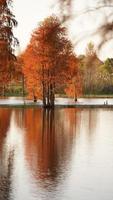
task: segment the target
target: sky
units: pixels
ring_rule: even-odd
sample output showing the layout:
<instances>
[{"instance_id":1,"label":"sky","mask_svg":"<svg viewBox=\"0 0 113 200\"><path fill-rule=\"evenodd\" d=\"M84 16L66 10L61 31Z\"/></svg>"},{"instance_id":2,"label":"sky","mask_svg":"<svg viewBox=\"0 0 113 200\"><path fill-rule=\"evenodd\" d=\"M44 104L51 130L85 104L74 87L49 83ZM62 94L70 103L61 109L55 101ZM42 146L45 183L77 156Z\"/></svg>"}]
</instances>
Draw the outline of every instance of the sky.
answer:
<instances>
[{"instance_id":1,"label":"sky","mask_svg":"<svg viewBox=\"0 0 113 200\"><path fill-rule=\"evenodd\" d=\"M68 27L68 31L69 37L72 41L73 45L74 45L76 54L84 54L86 49L87 44L92 41L93 43L94 41L95 47L99 42L101 37L99 33L98 32L95 36L90 34L94 33L97 28L101 24L106 20L107 16L111 11L107 9L104 9L100 11L89 13L91 14L80 15L81 11L83 11L88 7L93 7L97 5L97 0L74 0L74 2L72 10L72 14L73 18L69 21ZM32 33L35 28L39 26L40 21L42 21L47 17L53 14L59 15L58 14L58 7L57 0L14 0L13 9L16 19L18 22L18 26L14 31L15 36L17 37L20 43L20 45L17 50L17 54L21 52L25 49L29 42ZM104 60L108 57L113 57L113 50L112 48L113 44L113 40L105 44L102 49L99 53L99 57Z\"/></svg>"}]
</instances>

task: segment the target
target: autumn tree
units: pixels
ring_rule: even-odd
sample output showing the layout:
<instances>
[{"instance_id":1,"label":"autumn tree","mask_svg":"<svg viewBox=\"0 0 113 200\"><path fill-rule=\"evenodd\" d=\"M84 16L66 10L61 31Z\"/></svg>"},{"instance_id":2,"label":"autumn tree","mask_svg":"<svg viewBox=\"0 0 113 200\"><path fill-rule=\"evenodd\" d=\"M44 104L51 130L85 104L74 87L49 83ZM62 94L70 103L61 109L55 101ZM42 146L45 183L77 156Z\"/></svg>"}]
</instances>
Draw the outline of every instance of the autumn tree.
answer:
<instances>
[{"instance_id":1,"label":"autumn tree","mask_svg":"<svg viewBox=\"0 0 113 200\"><path fill-rule=\"evenodd\" d=\"M21 56L22 61L23 59L22 69L24 77L25 82L25 86L28 94L28 98L33 99L34 99L34 102L35 100L36 102L37 98L42 98L42 87L41 80L42 80L41 78L42 76L40 67L38 63L38 58L34 53L33 48L32 50L31 45L28 45L28 46L25 52L24 51L22 55Z\"/></svg>"},{"instance_id":2,"label":"autumn tree","mask_svg":"<svg viewBox=\"0 0 113 200\"><path fill-rule=\"evenodd\" d=\"M13 60L15 60L14 51L15 45L19 44L18 43L17 39L14 37L13 32L13 27L17 26L17 20L16 22L15 17L12 13L11 8L12 0L0 0L0 91L2 95L3 93L4 88L10 79L11 79L12 65Z\"/></svg>"},{"instance_id":3,"label":"autumn tree","mask_svg":"<svg viewBox=\"0 0 113 200\"><path fill-rule=\"evenodd\" d=\"M53 16L51 16L44 20L37 29L33 32L31 40L24 54L24 62L25 64L24 69L24 73L26 78L26 82L29 92L30 90L29 85L31 86L34 91L38 86L38 88L41 93L43 100L43 105L46 107L53 107L54 105L55 97L55 93L57 88L61 87L62 84L66 84L70 76L69 74L70 72L70 64L69 60L73 55L73 48L71 43L68 39L65 26L64 28L60 21L57 17Z\"/></svg>"},{"instance_id":4,"label":"autumn tree","mask_svg":"<svg viewBox=\"0 0 113 200\"><path fill-rule=\"evenodd\" d=\"M68 81L66 85L65 91L68 96L74 98L75 101L77 101L77 99L82 93L82 79L79 68L78 67L78 61L75 55L71 55L69 58L69 72Z\"/></svg>"},{"instance_id":5,"label":"autumn tree","mask_svg":"<svg viewBox=\"0 0 113 200\"><path fill-rule=\"evenodd\" d=\"M22 90L22 95L24 98L25 94L25 83L24 78L23 67L24 65L23 54L19 55L18 55L16 60L15 63L15 68L14 75L13 79L16 84L19 85L20 83Z\"/></svg>"}]
</instances>

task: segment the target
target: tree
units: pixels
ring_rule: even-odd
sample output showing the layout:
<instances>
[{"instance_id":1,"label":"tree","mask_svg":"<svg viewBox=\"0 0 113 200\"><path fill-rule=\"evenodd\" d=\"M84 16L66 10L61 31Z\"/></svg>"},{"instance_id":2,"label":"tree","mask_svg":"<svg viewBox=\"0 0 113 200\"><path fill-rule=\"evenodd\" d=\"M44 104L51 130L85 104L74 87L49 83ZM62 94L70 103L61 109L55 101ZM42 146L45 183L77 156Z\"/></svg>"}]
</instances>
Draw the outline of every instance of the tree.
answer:
<instances>
[{"instance_id":1,"label":"tree","mask_svg":"<svg viewBox=\"0 0 113 200\"><path fill-rule=\"evenodd\" d=\"M113 58L107 58L104 63L104 65L107 71L112 75L113 75Z\"/></svg>"},{"instance_id":2,"label":"tree","mask_svg":"<svg viewBox=\"0 0 113 200\"><path fill-rule=\"evenodd\" d=\"M26 79L26 84L29 91L30 93L30 89L29 85L31 86L32 90L32 92L35 92L37 87L41 93L41 95L43 99L43 105L46 107L52 107L54 106L55 96L56 89L60 87L63 83L65 85L69 78L70 74L70 65L69 61L71 56L73 56L73 48L71 43L68 39L67 37L66 28L62 26L62 25L59 19L55 16L50 16L42 22L38 28L33 32L31 40L24 54L24 72Z\"/></svg>"},{"instance_id":3,"label":"tree","mask_svg":"<svg viewBox=\"0 0 113 200\"><path fill-rule=\"evenodd\" d=\"M99 66L97 77L98 83L100 90L101 93L104 94L112 94L113 92L113 59L111 58L107 58L103 64Z\"/></svg>"},{"instance_id":4,"label":"tree","mask_svg":"<svg viewBox=\"0 0 113 200\"><path fill-rule=\"evenodd\" d=\"M3 87L0 89L3 89L3 91L6 84L10 79L11 71L12 67L12 63L15 59L14 52L14 46L18 44L18 40L14 37L13 32L13 27L17 26L17 21L15 20L15 16L13 15L11 10L10 8L12 1L13 0L0 0L0 85ZM1 92L2 94L2 91Z\"/></svg>"},{"instance_id":5,"label":"tree","mask_svg":"<svg viewBox=\"0 0 113 200\"><path fill-rule=\"evenodd\" d=\"M19 55L16 60L15 65L14 80L16 83L21 83L22 89L22 95L24 99L25 93L25 85L24 81L25 83L24 79L23 66L24 64L23 55Z\"/></svg>"},{"instance_id":6,"label":"tree","mask_svg":"<svg viewBox=\"0 0 113 200\"><path fill-rule=\"evenodd\" d=\"M37 98L42 98L42 93L41 89L42 89L41 83L41 79L42 75L41 76L41 71L40 67L38 63L38 57L34 55L34 54L33 50L29 44L26 50L21 56L22 60L23 60L22 69L24 77L25 84L26 90L27 88L28 98L32 99L33 98L35 102Z\"/></svg>"},{"instance_id":7,"label":"tree","mask_svg":"<svg viewBox=\"0 0 113 200\"><path fill-rule=\"evenodd\" d=\"M75 55L71 55L73 56L70 56L69 61L69 72L68 83L66 85L66 90L65 88L66 94L70 97L74 97L74 100L77 101L78 95L79 97L82 93L82 81L80 72L78 66L78 60Z\"/></svg>"},{"instance_id":8,"label":"tree","mask_svg":"<svg viewBox=\"0 0 113 200\"><path fill-rule=\"evenodd\" d=\"M92 94L96 93L96 90L97 92L99 86L98 83L98 72L99 66L103 64L99 59L97 56L95 48L93 43L90 42L87 47L86 50L86 56L81 56L83 57L79 58L79 64L80 68L79 66L80 73L82 77L82 81L83 89L84 94Z\"/></svg>"}]
</instances>

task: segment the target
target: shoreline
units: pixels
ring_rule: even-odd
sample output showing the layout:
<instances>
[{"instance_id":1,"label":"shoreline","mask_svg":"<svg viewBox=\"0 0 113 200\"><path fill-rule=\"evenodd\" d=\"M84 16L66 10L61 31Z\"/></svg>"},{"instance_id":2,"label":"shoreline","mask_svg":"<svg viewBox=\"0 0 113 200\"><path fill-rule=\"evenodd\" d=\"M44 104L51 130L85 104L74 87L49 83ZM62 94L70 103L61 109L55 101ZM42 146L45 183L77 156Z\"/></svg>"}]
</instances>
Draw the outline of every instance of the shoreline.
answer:
<instances>
[{"instance_id":1,"label":"shoreline","mask_svg":"<svg viewBox=\"0 0 113 200\"><path fill-rule=\"evenodd\" d=\"M69 98L56 98L55 101L55 105L53 109L55 108L113 108L113 98L108 97L106 98L100 98L100 101L99 98L95 98L89 97L91 98L78 98L78 100L76 103L73 99ZM15 108L43 108L43 104L42 100L37 100L37 102L33 102L32 100L22 99L23 98L10 97L12 98L4 99L0 99L0 107L3 108L3 107L10 108L10 107ZM52 109L51 107L48 107L48 109Z\"/></svg>"},{"instance_id":2,"label":"shoreline","mask_svg":"<svg viewBox=\"0 0 113 200\"><path fill-rule=\"evenodd\" d=\"M53 107L55 108L46 108L48 109L63 108L113 108L113 104L106 104L108 105L104 104L64 104L66 105L61 104L57 104ZM0 108L44 108L43 105L39 104L0 104Z\"/></svg>"}]
</instances>

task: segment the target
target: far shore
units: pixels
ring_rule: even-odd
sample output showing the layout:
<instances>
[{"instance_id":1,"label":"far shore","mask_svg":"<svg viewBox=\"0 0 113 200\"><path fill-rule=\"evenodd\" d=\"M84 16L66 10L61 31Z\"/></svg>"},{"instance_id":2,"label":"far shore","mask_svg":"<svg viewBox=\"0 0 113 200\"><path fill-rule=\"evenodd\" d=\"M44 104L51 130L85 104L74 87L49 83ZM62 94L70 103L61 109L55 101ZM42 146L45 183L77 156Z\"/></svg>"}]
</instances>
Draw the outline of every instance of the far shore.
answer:
<instances>
[{"instance_id":1,"label":"far shore","mask_svg":"<svg viewBox=\"0 0 113 200\"><path fill-rule=\"evenodd\" d=\"M52 107L47 107L47 109L63 108L113 108L113 104L83 104L77 103L79 104L75 103L77 104L56 104L54 107L50 108ZM21 104L23 103L19 104L20 103L16 104L0 104L0 108L44 108L42 104L34 103L25 103Z\"/></svg>"},{"instance_id":2,"label":"far shore","mask_svg":"<svg viewBox=\"0 0 113 200\"><path fill-rule=\"evenodd\" d=\"M74 99L71 98L61 97L56 96L58 97L55 100L55 104L54 108L113 108L113 95L109 96L103 95L105 96L88 95L87 97L86 95L83 97L77 99L79 100L75 102ZM43 104L41 100L37 100L37 102L33 102L32 100L28 100L22 97L11 97L7 98L1 98L0 101L0 107L5 108L11 107L18 108L43 108ZM52 107L48 107L49 110Z\"/></svg>"}]
</instances>

